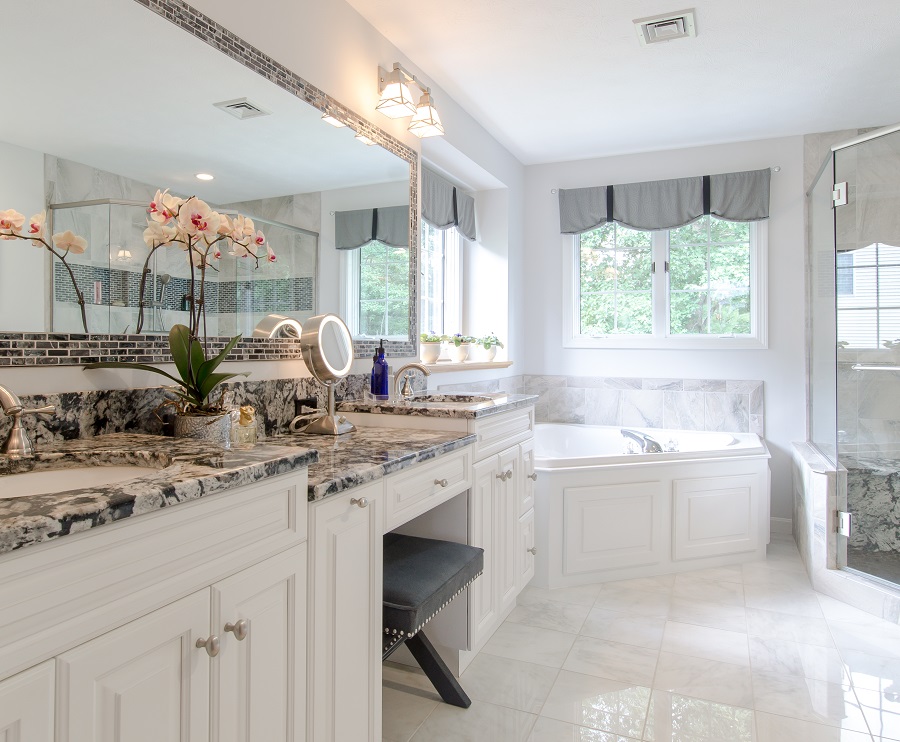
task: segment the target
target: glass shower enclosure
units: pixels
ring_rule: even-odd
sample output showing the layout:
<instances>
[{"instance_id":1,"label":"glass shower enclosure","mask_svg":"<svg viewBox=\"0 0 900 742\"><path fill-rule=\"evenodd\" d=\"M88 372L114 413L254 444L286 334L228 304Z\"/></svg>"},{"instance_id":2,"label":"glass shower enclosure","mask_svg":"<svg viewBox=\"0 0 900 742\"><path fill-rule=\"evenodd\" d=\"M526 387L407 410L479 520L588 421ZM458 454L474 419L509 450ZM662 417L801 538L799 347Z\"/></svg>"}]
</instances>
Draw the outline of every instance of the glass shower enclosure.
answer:
<instances>
[{"instance_id":1,"label":"glass shower enclosure","mask_svg":"<svg viewBox=\"0 0 900 742\"><path fill-rule=\"evenodd\" d=\"M848 521L838 515L849 512L849 525L831 534L835 565L896 586L900 583L900 125L874 131L833 147L808 195L810 242L810 332L809 355L810 440L833 465L837 473L836 523Z\"/></svg>"}]
</instances>

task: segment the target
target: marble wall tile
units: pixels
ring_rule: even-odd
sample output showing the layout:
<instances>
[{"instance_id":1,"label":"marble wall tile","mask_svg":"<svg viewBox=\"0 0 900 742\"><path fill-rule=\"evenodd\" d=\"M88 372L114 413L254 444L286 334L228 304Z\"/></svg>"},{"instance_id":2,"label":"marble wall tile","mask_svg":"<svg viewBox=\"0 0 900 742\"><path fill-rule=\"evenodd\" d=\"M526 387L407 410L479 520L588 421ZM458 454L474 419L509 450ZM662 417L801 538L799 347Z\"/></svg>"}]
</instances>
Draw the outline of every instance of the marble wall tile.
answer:
<instances>
[{"instance_id":1,"label":"marble wall tile","mask_svg":"<svg viewBox=\"0 0 900 742\"><path fill-rule=\"evenodd\" d=\"M549 390L549 397L548 401L549 407L549 422L585 424L585 389L554 388Z\"/></svg>"},{"instance_id":2,"label":"marble wall tile","mask_svg":"<svg viewBox=\"0 0 900 742\"><path fill-rule=\"evenodd\" d=\"M524 378L522 375L500 378L499 381L499 391L515 394L524 394Z\"/></svg>"},{"instance_id":3,"label":"marble wall tile","mask_svg":"<svg viewBox=\"0 0 900 742\"><path fill-rule=\"evenodd\" d=\"M745 394L750 394L762 388L763 384L763 381L743 380L727 380L725 391L730 393Z\"/></svg>"},{"instance_id":4,"label":"marble wall tile","mask_svg":"<svg viewBox=\"0 0 900 742\"><path fill-rule=\"evenodd\" d=\"M666 391L664 398L664 427L672 429L693 430L703 431L705 424L704 393L699 391L688 391L680 392Z\"/></svg>"},{"instance_id":5,"label":"marble wall tile","mask_svg":"<svg viewBox=\"0 0 900 742\"><path fill-rule=\"evenodd\" d=\"M653 379L643 378L641 389L647 390L683 391L684 383L682 379Z\"/></svg>"},{"instance_id":6,"label":"marble wall tile","mask_svg":"<svg viewBox=\"0 0 900 742\"><path fill-rule=\"evenodd\" d=\"M705 393L705 429L709 431L736 432L749 432L749 395L714 392Z\"/></svg>"},{"instance_id":7,"label":"marble wall tile","mask_svg":"<svg viewBox=\"0 0 900 742\"><path fill-rule=\"evenodd\" d=\"M454 384L440 385L436 388L440 391L455 392L484 392L491 393L500 391L500 380L494 379L492 380L487 380Z\"/></svg>"},{"instance_id":8,"label":"marble wall tile","mask_svg":"<svg viewBox=\"0 0 900 742\"><path fill-rule=\"evenodd\" d=\"M641 427L653 427L658 428L664 426L664 392L651 390L632 391L623 391L622 402L622 424L626 426Z\"/></svg>"},{"instance_id":9,"label":"marble wall tile","mask_svg":"<svg viewBox=\"0 0 900 742\"><path fill-rule=\"evenodd\" d=\"M585 393L585 423L591 425L621 425L622 403L622 391L598 388L586 388Z\"/></svg>"},{"instance_id":10,"label":"marble wall tile","mask_svg":"<svg viewBox=\"0 0 900 742\"><path fill-rule=\"evenodd\" d=\"M764 415L752 414L750 416L750 428L749 432L756 434L763 437L765 433L764 428Z\"/></svg>"},{"instance_id":11,"label":"marble wall tile","mask_svg":"<svg viewBox=\"0 0 900 742\"><path fill-rule=\"evenodd\" d=\"M727 382L723 380L685 379L683 383L684 391L724 392L725 392Z\"/></svg>"}]
</instances>

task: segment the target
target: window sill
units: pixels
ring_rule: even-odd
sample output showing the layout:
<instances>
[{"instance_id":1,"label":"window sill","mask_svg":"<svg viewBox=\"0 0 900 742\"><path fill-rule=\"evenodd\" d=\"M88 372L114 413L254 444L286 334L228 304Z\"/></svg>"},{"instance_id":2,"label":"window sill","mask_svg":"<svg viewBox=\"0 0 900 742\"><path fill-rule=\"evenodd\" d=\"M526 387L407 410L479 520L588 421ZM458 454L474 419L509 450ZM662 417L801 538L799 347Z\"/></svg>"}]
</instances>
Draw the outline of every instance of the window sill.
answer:
<instances>
[{"instance_id":1,"label":"window sill","mask_svg":"<svg viewBox=\"0 0 900 742\"><path fill-rule=\"evenodd\" d=\"M476 370L501 369L509 367L513 365L513 361L487 361L483 362L475 361L456 362L446 361L440 361L436 363L423 364L430 372L435 373L455 371Z\"/></svg>"}]
</instances>

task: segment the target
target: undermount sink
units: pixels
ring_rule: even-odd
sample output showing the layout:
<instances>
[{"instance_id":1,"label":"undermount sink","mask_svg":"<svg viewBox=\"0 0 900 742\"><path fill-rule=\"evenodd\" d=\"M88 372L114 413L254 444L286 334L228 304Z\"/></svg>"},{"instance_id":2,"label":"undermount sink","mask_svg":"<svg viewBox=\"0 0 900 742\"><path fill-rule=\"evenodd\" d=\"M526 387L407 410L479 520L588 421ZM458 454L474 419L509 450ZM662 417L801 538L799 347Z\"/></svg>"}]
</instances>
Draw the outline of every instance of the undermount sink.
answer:
<instances>
[{"instance_id":1,"label":"undermount sink","mask_svg":"<svg viewBox=\"0 0 900 742\"><path fill-rule=\"evenodd\" d=\"M71 490L109 485L137 478L159 471L155 468L140 466L92 466L86 467L32 471L24 473L0 476L0 499L7 499L35 495L63 492Z\"/></svg>"}]
</instances>

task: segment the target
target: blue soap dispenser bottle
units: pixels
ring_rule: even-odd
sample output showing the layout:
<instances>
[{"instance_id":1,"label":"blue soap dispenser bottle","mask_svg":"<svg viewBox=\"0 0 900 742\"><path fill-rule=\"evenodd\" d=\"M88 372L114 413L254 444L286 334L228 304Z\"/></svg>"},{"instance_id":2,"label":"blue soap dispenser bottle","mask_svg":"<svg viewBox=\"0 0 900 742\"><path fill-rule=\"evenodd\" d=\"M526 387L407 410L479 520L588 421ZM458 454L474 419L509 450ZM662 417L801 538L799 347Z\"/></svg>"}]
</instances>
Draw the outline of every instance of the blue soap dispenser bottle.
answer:
<instances>
[{"instance_id":1,"label":"blue soap dispenser bottle","mask_svg":"<svg viewBox=\"0 0 900 742\"><path fill-rule=\"evenodd\" d=\"M388 364L385 358L385 350L383 346L383 340L379 340L381 341L373 359L373 367L371 375L371 383L370 388L371 394L384 397L388 397L389 393L389 371Z\"/></svg>"}]
</instances>

